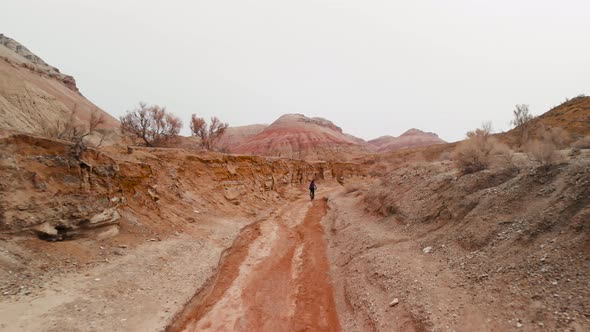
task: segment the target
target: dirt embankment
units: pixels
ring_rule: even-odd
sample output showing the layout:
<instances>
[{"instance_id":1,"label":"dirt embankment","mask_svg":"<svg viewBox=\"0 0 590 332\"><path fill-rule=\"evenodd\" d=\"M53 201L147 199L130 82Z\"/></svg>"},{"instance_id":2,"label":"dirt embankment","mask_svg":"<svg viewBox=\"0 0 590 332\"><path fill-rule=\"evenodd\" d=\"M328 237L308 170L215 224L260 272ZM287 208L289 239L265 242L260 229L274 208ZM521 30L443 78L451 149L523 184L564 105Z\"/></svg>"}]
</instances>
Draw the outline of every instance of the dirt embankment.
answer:
<instances>
[{"instance_id":1,"label":"dirt embankment","mask_svg":"<svg viewBox=\"0 0 590 332\"><path fill-rule=\"evenodd\" d=\"M229 247L241 228L263 218L301 194L301 187L305 187L309 178L315 177L326 182L341 180L359 173L359 165L339 163L309 163L298 161L212 154L196 154L180 150L137 148L133 150L111 147L85 153L80 161L70 157L68 143L31 136L17 135L0 139L0 302L1 330L155 330L166 325L172 317L209 278L215 271L222 251ZM33 307L27 315L16 315L14 310Z\"/></svg>"},{"instance_id":2,"label":"dirt embankment","mask_svg":"<svg viewBox=\"0 0 590 332\"><path fill-rule=\"evenodd\" d=\"M587 331L590 327L590 287L587 277L590 273L590 151L584 150L580 154L568 156L565 162L546 168L527 163L517 167L484 171L462 177L450 162L422 163L396 170L368 188L349 184L345 193L330 199L332 208L326 225L329 230L329 254L334 274L336 301L345 330L418 330L499 331L520 329L526 331Z\"/></svg>"}]
</instances>

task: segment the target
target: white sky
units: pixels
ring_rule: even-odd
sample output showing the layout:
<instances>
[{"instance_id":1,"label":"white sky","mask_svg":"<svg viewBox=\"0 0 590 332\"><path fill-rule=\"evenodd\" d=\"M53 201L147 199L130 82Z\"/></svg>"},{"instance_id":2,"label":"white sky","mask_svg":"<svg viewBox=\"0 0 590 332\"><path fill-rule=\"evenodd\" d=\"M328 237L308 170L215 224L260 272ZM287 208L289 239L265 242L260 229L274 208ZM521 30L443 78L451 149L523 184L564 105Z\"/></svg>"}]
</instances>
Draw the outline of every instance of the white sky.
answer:
<instances>
[{"instance_id":1,"label":"white sky","mask_svg":"<svg viewBox=\"0 0 590 332\"><path fill-rule=\"evenodd\" d=\"M397 136L412 127L435 132L444 139L451 141L462 139L465 132L489 120L497 131L508 129L514 104L527 103L534 114L540 114L565 100L582 93L590 94L590 1L504 0L358 1L300 0L296 1L262 0L157 1L119 0L84 1L80 0L2 0L0 11L0 32L22 43L50 64L75 77L83 94L117 118L141 101L165 106L187 123L191 113L206 117L216 115L231 125L270 123L284 113L298 113L330 119L349 133L367 139L389 134Z\"/></svg>"}]
</instances>

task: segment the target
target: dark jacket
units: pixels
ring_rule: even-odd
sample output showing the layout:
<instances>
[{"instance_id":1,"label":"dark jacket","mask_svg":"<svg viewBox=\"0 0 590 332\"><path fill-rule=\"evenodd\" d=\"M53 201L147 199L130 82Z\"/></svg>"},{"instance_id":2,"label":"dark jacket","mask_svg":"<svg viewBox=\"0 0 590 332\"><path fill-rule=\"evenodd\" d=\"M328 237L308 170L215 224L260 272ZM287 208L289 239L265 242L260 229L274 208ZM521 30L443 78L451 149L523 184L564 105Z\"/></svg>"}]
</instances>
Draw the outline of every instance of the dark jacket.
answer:
<instances>
[{"instance_id":1,"label":"dark jacket","mask_svg":"<svg viewBox=\"0 0 590 332\"><path fill-rule=\"evenodd\" d=\"M309 189L312 190L313 190L317 189L317 185L316 187L314 180L313 182L312 180L309 186Z\"/></svg>"}]
</instances>

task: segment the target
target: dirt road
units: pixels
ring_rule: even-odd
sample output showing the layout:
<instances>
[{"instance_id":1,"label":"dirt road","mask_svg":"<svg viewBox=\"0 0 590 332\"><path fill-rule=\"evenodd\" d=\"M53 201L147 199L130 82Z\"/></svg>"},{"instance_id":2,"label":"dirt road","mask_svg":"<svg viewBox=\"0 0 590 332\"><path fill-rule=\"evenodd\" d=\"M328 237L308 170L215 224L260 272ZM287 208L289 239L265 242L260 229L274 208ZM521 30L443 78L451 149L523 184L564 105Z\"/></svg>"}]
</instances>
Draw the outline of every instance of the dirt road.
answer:
<instances>
[{"instance_id":1,"label":"dirt road","mask_svg":"<svg viewBox=\"0 0 590 332\"><path fill-rule=\"evenodd\" d=\"M324 199L318 199L312 203L302 200L288 205L272 214L270 218L252 225L239 236L231 250L227 252L221 263L217 277L191 301L167 331L223 331L227 330L242 331L302 331L309 330L338 331L340 328L333 297L333 291L328 273L329 269L321 219L326 214L327 204Z\"/></svg>"}]
</instances>

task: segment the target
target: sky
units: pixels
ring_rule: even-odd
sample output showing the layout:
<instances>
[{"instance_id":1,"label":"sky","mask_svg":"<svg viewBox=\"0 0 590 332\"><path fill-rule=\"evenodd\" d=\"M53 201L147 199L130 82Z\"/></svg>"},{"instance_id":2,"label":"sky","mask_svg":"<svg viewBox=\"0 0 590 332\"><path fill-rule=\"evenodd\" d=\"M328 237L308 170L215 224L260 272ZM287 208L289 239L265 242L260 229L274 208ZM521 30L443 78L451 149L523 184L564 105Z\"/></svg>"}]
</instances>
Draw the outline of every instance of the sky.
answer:
<instances>
[{"instance_id":1,"label":"sky","mask_svg":"<svg viewBox=\"0 0 590 332\"><path fill-rule=\"evenodd\" d=\"M385 135L398 136L411 127L434 132L447 141L462 140L467 132L490 120L496 132L507 130L516 104L528 104L533 114L540 114L574 96L590 93L590 2L573 0L554 1L540 0L450 0L394 1L303 0L295 1L269 0L150 1L142 0L36 0L3 0L0 12L0 32L18 41L49 63L75 78L82 93L97 105L117 118L136 107L140 101L163 106L184 120L186 129L191 113L206 118L216 116L233 126L272 122L282 114L296 113L327 118L348 133L368 140Z\"/></svg>"}]
</instances>

